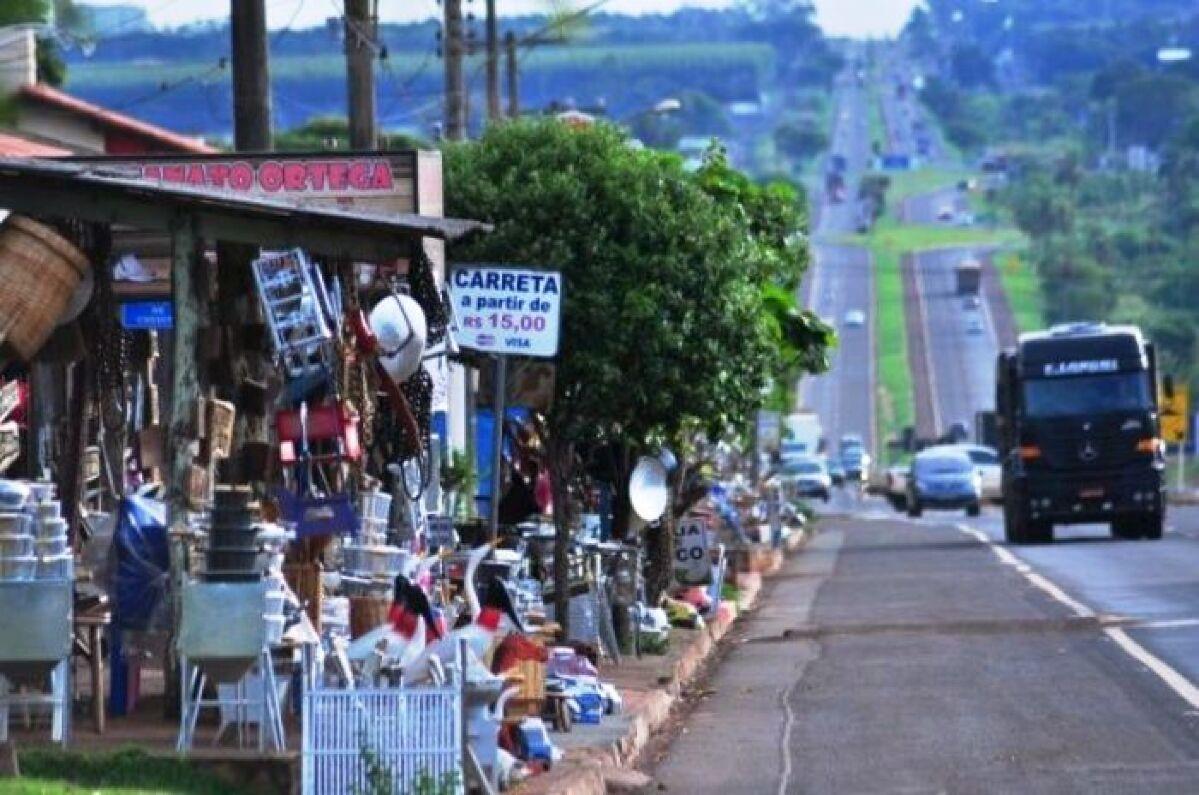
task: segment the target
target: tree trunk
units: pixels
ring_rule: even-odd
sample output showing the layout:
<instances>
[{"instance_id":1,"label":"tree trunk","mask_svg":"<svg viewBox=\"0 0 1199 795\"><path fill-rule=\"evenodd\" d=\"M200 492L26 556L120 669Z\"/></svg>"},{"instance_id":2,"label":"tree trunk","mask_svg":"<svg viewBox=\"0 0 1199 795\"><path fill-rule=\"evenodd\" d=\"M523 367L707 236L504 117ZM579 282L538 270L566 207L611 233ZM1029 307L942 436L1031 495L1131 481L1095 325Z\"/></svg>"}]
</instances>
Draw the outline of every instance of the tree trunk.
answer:
<instances>
[{"instance_id":1,"label":"tree trunk","mask_svg":"<svg viewBox=\"0 0 1199 795\"><path fill-rule=\"evenodd\" d=\"M648 532L646 546L648 561L646 580L646 594L649 604L657 604L662 594L668 591L673 580L674 540L679 514L677 510L682 490L687 478L687 466L681 463L674 476L674 483L671 489L670 505L658 525Z\"/></svg>"},{"instance_id":2,"label":"tree trunk","mask_svg":"<svg viewBox=\"0 0 1199 795\"><path fill-rule=\"evenodd\" d=\"M574 445L552 435L547 448L553 498L555 531L553 564L554 608L555 618L562 628L562 638L569 637L569 553L571 533L571 504L569 486L573 473Z\"/></svg>"}]
</instances>

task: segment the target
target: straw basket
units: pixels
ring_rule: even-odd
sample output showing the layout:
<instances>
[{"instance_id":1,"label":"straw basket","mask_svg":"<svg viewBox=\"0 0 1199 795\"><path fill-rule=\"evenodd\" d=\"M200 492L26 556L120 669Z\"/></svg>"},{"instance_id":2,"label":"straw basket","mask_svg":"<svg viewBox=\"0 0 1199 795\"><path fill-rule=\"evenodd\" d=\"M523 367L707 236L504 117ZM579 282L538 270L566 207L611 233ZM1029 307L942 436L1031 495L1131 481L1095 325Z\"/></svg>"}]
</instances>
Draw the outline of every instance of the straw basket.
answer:
<instances>
[{"instance_id":1,"label":"straw basket","mask_svg":"<svg viewBox=\"0 0 1199 795\"><path fill-rule=\"evenodd\" d=\"M67 307L72 296L89 266L86 256L70 242L48 227L25 217L11 214L0 228L0 340L10 346L22 359L31 360L50 336Z\"/></svg>"}]
</instances>

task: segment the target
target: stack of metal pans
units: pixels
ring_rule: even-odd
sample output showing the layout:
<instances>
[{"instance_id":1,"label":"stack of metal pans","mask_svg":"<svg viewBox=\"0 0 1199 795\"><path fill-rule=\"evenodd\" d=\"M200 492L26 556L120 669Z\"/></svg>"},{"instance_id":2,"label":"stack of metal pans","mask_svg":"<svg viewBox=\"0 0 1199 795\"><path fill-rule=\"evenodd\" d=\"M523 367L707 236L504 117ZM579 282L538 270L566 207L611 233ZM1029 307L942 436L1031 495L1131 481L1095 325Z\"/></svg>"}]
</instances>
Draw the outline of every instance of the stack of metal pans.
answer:
<instances>
[{"instance_id":1,"label":"stack of metal pans","mask_svg":"<svg viewBox=\"0 0 1199 795\"><path fill-rule=\"evenodd\" d=\"M215 490L215 499L211 513L211 522L207 555L206 578L208 582L246 582L260 579L263 573L258 563L258 545L257 541L260 506L253 498L253 494L249 486L218 486Z\"/></svg>"}]
</instances>

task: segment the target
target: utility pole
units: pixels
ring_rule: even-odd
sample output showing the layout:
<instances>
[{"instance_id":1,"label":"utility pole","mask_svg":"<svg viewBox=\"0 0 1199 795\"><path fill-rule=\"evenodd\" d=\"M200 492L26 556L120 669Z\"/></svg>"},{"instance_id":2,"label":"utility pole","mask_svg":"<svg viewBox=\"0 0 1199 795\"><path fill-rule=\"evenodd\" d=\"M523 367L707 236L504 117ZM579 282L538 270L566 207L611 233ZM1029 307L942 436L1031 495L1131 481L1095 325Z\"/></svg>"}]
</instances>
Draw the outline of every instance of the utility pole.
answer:
<instances>
[{"instance_id":1,"label":"utility pole","mask_svg":"<svg viewBox=\"0 0 1199 795\"><path fill-rule=\"evenodd\" d=\"M518 118L520 114L519 87L519 80L517 56L517 41L513 32L509 31L505 36L508 101L508 117L513 118Z\"/></svg>"},{"instance_id":2,"label":"utility pole","mask_svg":"<svg viewBox=\"0 0 1199 795\"><path fill-rule=\"evenodd\" d=\"M496 0L486 0L486 81L488 120L492 121L498 121L502 116L499 82L499 42L498 25L496 13Z\"/></svg>"},{"instance_id":3,"label":"utility pole","mask_svg":"<svg viewBox=\"0 0 1199 795\"><path fill-rule=\"evenodd\" d=\"M234 101L235 146L238 151L269 151L272 147L271 102L268 50L267 46L265 0L231 0L231 35L232 55L231 60Z\"/></svg>"},{"instance_id":4,"label":"utility pole","mask_svg":"<svg viewBox=\"0 0 1199 795\"><path fill-rule=\"evenodd\" d=\"M376 21L371 12L371 0L344 0L345 48L347 67L347 93L349 104L349 131L351 149L374 150L377 145L374 61L376 50Z\"/></svg>"},{"instance_id":5,"label":"utility pole","mask_svg":"<svg viewBox=\"0 0 1199 795\"><path fill-rule=\"evenodd\" d=\"M444 0L444 26L445 96L445 135L450 140L462 140L465 136L465 95L463 75L464 41L464 33L461 0Z\"/></svg>"}]
</instances>

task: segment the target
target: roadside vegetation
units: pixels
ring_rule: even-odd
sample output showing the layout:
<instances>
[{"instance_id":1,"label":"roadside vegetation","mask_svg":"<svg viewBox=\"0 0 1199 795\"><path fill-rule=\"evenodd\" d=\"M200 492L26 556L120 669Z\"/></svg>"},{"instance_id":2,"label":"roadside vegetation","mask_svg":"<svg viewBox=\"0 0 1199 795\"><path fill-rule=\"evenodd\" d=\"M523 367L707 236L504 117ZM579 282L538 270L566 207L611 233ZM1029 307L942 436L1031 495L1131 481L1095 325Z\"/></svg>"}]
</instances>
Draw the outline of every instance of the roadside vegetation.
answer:
<instances>
[{"instance_id":1,"label":"roadside vegetation","mask_svg":"<svg viewBox=\"0 0 1199 795\"><path fill-rule=\"evenodd\" d=\"M20 752L19 759L22 777L13 779L0 779L0 794L7 795L242 795L246 792L198 769L183 759L152 756L140 750L128 749L113 752L101 753L66 752L55 750L28 750Z\"/></svg>"}]
</instances>

